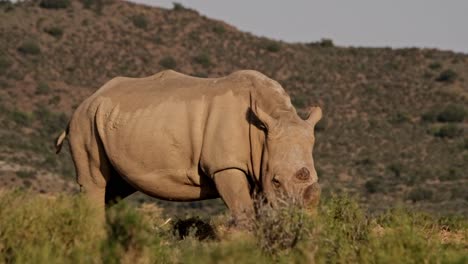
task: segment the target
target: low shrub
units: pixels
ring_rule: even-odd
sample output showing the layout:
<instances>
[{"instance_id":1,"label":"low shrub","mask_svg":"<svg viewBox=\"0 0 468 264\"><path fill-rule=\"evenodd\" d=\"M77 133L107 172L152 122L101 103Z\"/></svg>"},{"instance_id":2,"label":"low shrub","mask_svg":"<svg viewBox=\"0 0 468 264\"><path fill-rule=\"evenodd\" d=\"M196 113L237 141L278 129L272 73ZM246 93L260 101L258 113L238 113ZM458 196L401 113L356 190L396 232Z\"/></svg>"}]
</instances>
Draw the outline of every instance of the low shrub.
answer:
<instances>
[{"instance_id":1,"label":"low shrub","mask_svg":"<svg viewBox=\"0 0 468 264\"><path fill-rule=\"evenodd\" d=\"M436 110L432 109L422 114L421 119L422 121L427 122L435 122L437 120L437 116L438 114Z\"/></svg>"},{"instance_id":2,"label":"low shrub","mask_svg":"<svg viewBox=\"0 0 468 264\"><path fill-rule=\"evenodd\" d=\"M49 94L48 93L50 92L50 88L48 84L44 82L40 82L40 84L39 82L36 88L36 92L35 93L39 95Z\"/></svg>"},{"instance_id":3,"label":"low shrub","mask_svg":"<svg viewBox=\"0 0 468 264\"><path fill-rule=\"evenodd\" d=\"M176 11L182 11L186 9L182 4L177 2L173 2L173 10Z\"/></svg>"},{"instance_id":4,"label":"low shrub","mask_svg":"<svg viewBox=\"0 0 468 264\"><path fill-rule=\"evenodd\" d=\"M41 53L41 50L39 45L36 41L32 40L26 40L18 47L18 51L24 54L31 55L37 55Z\"/></svg>"},{"instance_id":5,"label":"low shrub","mask_svg":"<svg viewBox=\"0 0 468 264\"><path fill-rule=\"evenodd\" d=\"M34 178L36 174L36 172L32 170L20 170L16 172L16 175L21 178L24 179L30 178Z\"/></svg>"},{"instance_id":6,"label":"low shrub","mask_svg":"<svg viewBox=\"0 0 468 264\"><path fill-rule=\"evenodd\" d=\"M454 168L450 168L446 173L443 173L437 178L441 181L448 181L453 182L463 178L464 173L458 169Z\"/></svg>"},{"instance_id":7,"label":"low shrub","mask_svg":"<svg viewBox=\"0 0 468 264\"><path fill-rule=\"evenodd\" d=\"M61 263L86 262L91 263L98 255L88 253L95 252L99 247L99 240L96 235L96 229L92 222L92 215L90 209L86 207L84 201L77 198L59 197L55 199L42 198L30 193L16 192L1 192L0 197L0 224L1 228L0 237L1 244L0 251L0 262L11 263Z\"/></svg>"},{"instance_id":8,"label":"low shrub","mask_svg":"<svg viewBox=\"0 0 468 264\"><path fill-rule=\"evenodd\" d=\"M364 185L365 188L367 192L371 194L376 193L378 193L382 191L382 180L378 178L374 178L367 181L366 182Z\"/></svg>"},{"instance_id":9,"label":"low shrub","mask_svg":"<svg viewBox=\"0 0 468 264\"><path fill-rule=\"evenodd\" d=\"M278 52L280 51L281 47L281 45L277 42L271 41L269 41L264 44L264 49L268 51L273 53Z\"/></svg>"},{"instance_id":10,"label":"low shrub","mask_svg":"<svg viewBox=\"0 0 468 264\"><path fill-rule=\"evenodd\" d=\"M175 59L171 56L166 56L159 61L159 65L167 69L172 69L176 68L177 64Z\"/></svg>"},{"instance_id":11,"label":"low shrub","mask_svg":"<svg viewBox=\"0 0 468 264\"><path fill-rule=\"evenodd\" d=\"M212 65L212 63L209 54L205 53L201 53L193 58L193 61L198 64L206 68Z\"/></svg>"},{"instance_id":12,"label":"low shrub","mask_svg":"<svg viewBox=\"0 0 468 264\"><path fill-rule=\"evenodd\" d=\"M430 64L429 63L429 68L433 70L436 70L441 68L443 66L438 62L434 62Z\"/></svg>"},{"instance_id":13,"label":"low shrub","mask_svg":"<svg viewBox=\"0 0 468 264\"><path fill-rule=\"evenodd\" d=\"M334 44L332 39L325 39L327 38L323 39L319 42L319 45L322 47L334 47Z\"/></svg>"},{"instance_id":14,"label":"low shrub","mask_svg":"<svg viewBox=\"0 0 468 264\"><path fill-rule=\"evenodd\" d=\"M462 135L463 133L463 128L456 126L458 125L452 124L446 124L448 125L444 125L434 131L434 136L442 138L454 138Z\"/></svg>"},{"instance_id":15,"label":"low shrub","mask_svg":"<svg viewBox=\"0 0 468 264\"><path fill-rule=\"evenodd\" d=\"M55 26L50 26L52 27L48 27L44 28L44 32L54 37L58 38L62 37L63 33L63 29L61 27Z\"/></svg>"},{"instance_id":16,"label":"low shrub","mask_svg":"<svg viewBox=\"0 0 468 264\"><path fill-rule=\"evenodd\" d=\"M105 263L118 263L122 260L142 260L146 256L154 252L150 252L152 243L156 242L153 240L159 236L154 236L150 223L142 217L142 215L130 207L125 203L119 203L109 210L107 214L107 226L106 231L107 235L107 239L103 241L102 256Z\"/></svg>"},{"instance_id":17,"label":"low shrub","mask_svg":"<svg viewBox=\"0 0 468 264\"><path fill-rule=\"evenodd\" d=\"M450 69L448 69L443 71L442 71L436 79L436 81L441 82L449 83L453 83L458 77L458 74L454 71Z\"/></svg>"},{"instance_id":18,"label":"low shrub","mask_svg":"<svg viewBox=\"0 0 468 264\"><path fill-rule=\"evenodd\" d=\"M41 6L39 7L50 9L61 9L66 8L70 6L70 0L41 0L39 5Z\"/></svg>"},{"instance_id":19,"label":"low shrub","mask_svg":"<svg viewBox=\"0 0 468 264\"><path fill-rule=\"evenodd\" d=\"M146 17L142 14L138 14L140 15L135 15L131 17L131 20L134 26L141 29L146 29L148 26L148 21Z\"/></svg>"},{"instance_id":20,"label":"low shrub","mask_svg":"<svg viewBox=\"0 0 468 264\"><path fill-rule=\"evenodd\" d=\"M81 4L82 3L84 8L89 9L91 9L95 3L99 1L100 0L81 0Z\"/></svg>"},{"instance_id":21,"label":"low shrub","mask_svg":"<svg viewBox=\"0 0 468 264\"><path fill-rule=\"evenodd\" d=\"M30 126L32 122L32 117L31 113L24 112L19 110L14 110L10 112L9 113L9 118L18 125L28 127L26 126Z\"/></svg>"},{"instance_id":22,"label":"low shrub","mask_svg":"<svg viewBox=\"0 0 468 264\"><path fill-rule=\"evenodd\" d=\"M68 117L62 112L53 112L44 106L40 106L34 111L34 115L40 123L42 127L39 133L44 136L51 135L60 131L65 127L68 122Z\"/></svg>"},{"instance_id":23,"label":"low shrub","mask_svg":"<svg viewBox=\"0 0 468 264\"><path fill-rule=\"evenodd\" d=\"M192 235L200 241L208 239L214 239L217 237L216 232L212 225L208 221L204 221L198 217L192 217L187 219L180 219L175 222L173 226L173 233L181 239L187 238Z\"/></svg>"},{"instance_id":24,"label":"low shrub","mask_svg":"<svg viewBox=\"0 0 468 264\"><path fill-rule=\"evenodd\" d=\"M439 218L409 210L397 208L375 215L369 214L352 198L334 196L324 200L315 216L309 216L303 210L284 207L275 212L265 207L257 224L259 229L249 233L231 229L229 239L199 241L190 235L181 240L173 236L170 225L162 226L160 215L153 215L147 211L137 210L125 203L119 203L107 211L107 222L104 227L97 221L96 213L82 197L40 195L23 192L0 191L0 262L11 263L208 263L356 263L466 263L466 242L463 238L468 224L465 217L447 217ZM453 193L459 195L463 187Z\"/></svg>"},{"instance_id":25,"label":"low shrub","mask_svg":"<svg viewBox=\"0 0 468 264\"><path fill-rule=\"evenodd\" d=\"M4 74L11 65L11 63L9 59L8 59L6 55L0 53L0 74Z\"/></svg>"},{"instance_id":26,"label":"low shrub","mask_svg":"<svg viewBox=\"0 0 468 264\"><path fill-rule=\"evenodd\" d=\"M442 122L462 122L464 119L466 115L466 111L462 105L450 104L452 105L447 105L443 110L438 113L437 117L437 121Z\"/></svg>"},{"instance_id":27,"label":"low shrub","mask_svg":"<svg viewBox=\"0 0 468 264\"><path fill-rule=\"evenodd\" d=\"M226 29L225 28L222 24L218 24L214 25L212 29L214 33L218 34L222 34L225 33Z\"/></svg>"},{"instance_id":28,"label":"low shrub","mask_svg":"<svg viewBox=\"0 0 468 264\"><path fill-rule=\"evenodd\" d=\"M391 116L389 121L394 124L400 124L405 123L410 121L410 117L406 114L401 112L398 112Z\"/></svg>"},{"instance_id":29,"label":"low shrub","mask_svg":"<svg viewBox=\"0 0 468 264\"><path fill-rule=\"evenodd\" d=\"M55 95L49 99L48 103L51 105L55 106L59 104L61 100L61 96L59 95Z\"/></svg>"},{"instance_id":30,"label":"low shrub","mask_svg":"<svg viewBox=\"0 0 468 264\"><path fill-rule=\"evenodd\" d=\"M279 203L276 208L272 208L270 205L261 203L257 207L256 211L258 216L254 222L254 232L259 248L268 254L273 255L277 254L287 249L289 250L295 248L301 240L308 236L310 231L310 221L305 211L297 206L293 201L284 200L277 203Z\"/></svg>"},{"instance_id":31,"label":"low shrub","mask_svg":"<svg viewBox=\"0 0 468 264\"><path fill-rule=\"evenodd\" d=\"M81 2L84 8L93 10L95 13L100 15L102 12L104 5L112 2L114 0L81 0Z\"/></svg>"},{"instance_id":32,"label":"low shrub","mask_svg":"<svg viewBox=\"0 0 468 264\"><path fill-rule=\"evenodd\" d=\"M408 195L408 199L414 202L417 202L425 200L430 200L433 196L433 191L429 189L422 187L416 187L411 190Z\"/></svg>"},{"instance_id":33,"label":"low shrub","mask_svg":"<svg viewBox=\"0 0 468 264\"><path fill-rule=\"evenodd\" d=\"M400 178L403 170L403 165L400 163L391 163L387 168L396 178Z\"/></svg>"}]
</instances>

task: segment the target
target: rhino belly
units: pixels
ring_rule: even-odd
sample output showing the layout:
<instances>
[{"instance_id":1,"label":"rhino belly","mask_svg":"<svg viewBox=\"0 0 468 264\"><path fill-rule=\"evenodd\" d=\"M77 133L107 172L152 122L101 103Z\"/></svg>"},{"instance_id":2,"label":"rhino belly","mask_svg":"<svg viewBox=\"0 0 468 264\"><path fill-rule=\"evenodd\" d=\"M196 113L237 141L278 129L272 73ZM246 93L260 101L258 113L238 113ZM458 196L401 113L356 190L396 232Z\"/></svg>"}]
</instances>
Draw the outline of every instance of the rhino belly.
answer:
<instances>
[{"instance_id":1,"label":"rhino belly","mask_svg":"<svg viewBox=\"0 0 468 264\"><path fill-rule=\"evenodd\" d=\"M98 125L106 153L114 168L131 184L141 191L156 197L169 200L186 200L207 199L201 193L208 197L217 194L206 192L211 180L198 170L199 164L203 132L202 112L196 107L189 108L190 104L174 106L166 104L138 110L134 112L128 112L120 111L119 106L113 107L111 111L98 121Z\"/></svg>"}]
</instances>

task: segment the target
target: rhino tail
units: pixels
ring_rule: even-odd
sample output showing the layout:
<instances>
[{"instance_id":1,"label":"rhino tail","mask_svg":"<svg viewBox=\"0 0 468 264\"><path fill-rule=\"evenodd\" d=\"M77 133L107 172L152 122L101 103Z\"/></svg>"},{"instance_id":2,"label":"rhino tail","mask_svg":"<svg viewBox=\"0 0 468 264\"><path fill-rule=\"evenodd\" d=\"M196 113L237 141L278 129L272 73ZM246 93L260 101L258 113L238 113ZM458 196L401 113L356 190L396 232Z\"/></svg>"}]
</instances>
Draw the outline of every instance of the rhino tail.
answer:
<instances>
[{"instance_id":1,"label":"rhino tail","mask_svg":"<svg viewBox=\"0 0 468 264\"><path fill-rule=\"evenodd\" d=\"M62 148L63 143L67 136L69 131L69 126L67 126L66 130L62 131L62 132L57 138L55 142L56 154L59 154Z\"/></svg>"}]
</instances>

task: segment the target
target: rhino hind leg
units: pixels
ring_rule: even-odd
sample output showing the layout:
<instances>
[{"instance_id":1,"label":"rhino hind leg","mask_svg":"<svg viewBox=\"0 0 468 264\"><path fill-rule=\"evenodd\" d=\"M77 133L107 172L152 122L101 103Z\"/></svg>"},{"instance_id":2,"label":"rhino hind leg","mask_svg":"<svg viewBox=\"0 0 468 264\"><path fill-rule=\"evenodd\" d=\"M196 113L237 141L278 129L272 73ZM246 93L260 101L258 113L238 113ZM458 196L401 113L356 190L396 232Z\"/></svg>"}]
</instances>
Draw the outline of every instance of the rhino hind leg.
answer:
<instances>
[{"instance_id":1,"label":"rhino hind leg","mask_svg":"<svg viewBox=\"0 0 468 264\"><path fill-rule=\"evenodd\" d=\"M76 180L80 187L80 191L88 201L90 207L96 210L98 216L104 223L105 219L105 196L107 181L111 178L113 169L105 153L102 143L99 138L93 137L95 134L91 133L92 141L87 138L90 134L85 131L76 129L75 131L71 131L69 141L73 160L75 165L76 173Z\"/></svg>"},{"instance_id":2,"label":"rhino hind leg","mask_svg":"<svg viewBox=\"0 0 468 264\"><path fill-rule=\"evenodd\" d=\"M105 198L105 203L106 207L109 207L132 194L136 192L137 190L127 182L112 168L112 174L106 185Z\"/></svg>"},{"instance_id":3,"label":"rhino hind leg","mask_svg":"<svg viewBox=\"0 0 468 264\"><path fill-rule=\"evenodd\" d=\"M218 192L221 197L231 212L235 225L248 227L253 219L254 215L253 201L251 197L249 183L245 174L243 171L236 169L228 169L215 173L213 178Z\"/></svg>"}]
</instances>

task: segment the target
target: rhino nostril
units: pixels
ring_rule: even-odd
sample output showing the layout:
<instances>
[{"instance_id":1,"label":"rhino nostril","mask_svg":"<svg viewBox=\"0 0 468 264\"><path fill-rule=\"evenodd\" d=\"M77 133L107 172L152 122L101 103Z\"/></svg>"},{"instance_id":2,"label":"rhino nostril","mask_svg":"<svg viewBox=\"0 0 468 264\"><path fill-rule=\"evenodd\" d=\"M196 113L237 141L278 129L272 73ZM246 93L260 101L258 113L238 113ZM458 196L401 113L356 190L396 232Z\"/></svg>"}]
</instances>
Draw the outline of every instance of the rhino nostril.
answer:
<instances>
[{"instance_id":1,"label":"rhino nostril","mask_svg":"<svg viewBox=\"0 0 468 264\"><path fill-rule=\"evenodd\" d=\"M308 169L304 167L302 168L301 169L297 171L295 176L300 180L305 180L303 181L310 179L310 173Z\"/></svg>"}]
</instances>

